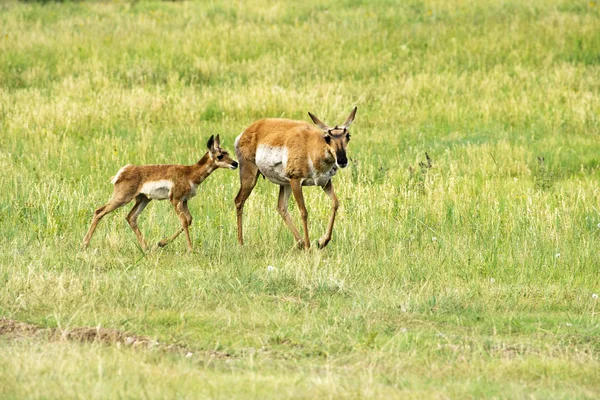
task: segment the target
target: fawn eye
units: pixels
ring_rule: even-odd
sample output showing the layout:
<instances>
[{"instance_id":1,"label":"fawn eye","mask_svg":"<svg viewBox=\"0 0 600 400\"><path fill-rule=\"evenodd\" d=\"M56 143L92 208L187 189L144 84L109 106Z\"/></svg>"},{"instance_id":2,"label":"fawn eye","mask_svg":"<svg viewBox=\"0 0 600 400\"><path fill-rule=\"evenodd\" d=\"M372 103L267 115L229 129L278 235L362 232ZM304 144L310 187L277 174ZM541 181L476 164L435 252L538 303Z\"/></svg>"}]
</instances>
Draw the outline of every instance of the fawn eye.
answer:
<instances>
[{"instance_id":1,"label":"fawn eye","mask_svg":"<svg viewBox=\"0 0 600 400\"><path fill-rule=\"evenodd\" d=\"M218 160L222 160L224 156L224 155L221 154L217 156L217 158Z\"/></svg>"}]
</instances>

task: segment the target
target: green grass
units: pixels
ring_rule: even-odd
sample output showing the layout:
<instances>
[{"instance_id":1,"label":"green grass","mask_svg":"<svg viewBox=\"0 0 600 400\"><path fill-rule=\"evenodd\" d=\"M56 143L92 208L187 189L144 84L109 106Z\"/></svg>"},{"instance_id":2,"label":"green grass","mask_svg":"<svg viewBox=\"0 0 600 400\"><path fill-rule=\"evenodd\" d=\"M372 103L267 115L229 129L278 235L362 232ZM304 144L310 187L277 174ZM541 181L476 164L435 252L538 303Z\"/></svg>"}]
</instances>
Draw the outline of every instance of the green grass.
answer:
<instances>
[{"instance_id":1,"label":"green grass","mask_svg":"<svg viewBox=\"0 0 600 400\"><path fill-rule=\"evenodd\" d=\"M600 289L600 3L585 1L377 1L343 0L288 2L256 0L240 2L3 2L0 7L0 232L0 316L47 327L99 326L123 330L189 348L194 356L123 346L0 336L0 398L122 397L127 398L596 398L600 397L600 300L592 298ZM233 139L257 118L284 116L308 121L309 110L329 124L340 124L354 105L359 106L349 150L352 163L333 179L341 205L332 241L325 250L294 251L291 235L276 211L277 187L261 179L245 207L245 247L237 247L233 200L239 185L237 172L219 170L206 180L190 204L194 253L187 253L183 237L159 251L143 255L124 218L128 210L121 209L102 220L88 250L78 250L94 210L111 196L110 177L126 163L193 163L201 157L210 134L221 134L223 147L233 151ZM154 201L140 217L140 227L148 242L155 242L179 228L170 204ZM330 205L322 190L306 188L311 237L314 241L325 231ZM433 161L431 169L421 165L427 152Z\"/></svg>"}]
</instances>

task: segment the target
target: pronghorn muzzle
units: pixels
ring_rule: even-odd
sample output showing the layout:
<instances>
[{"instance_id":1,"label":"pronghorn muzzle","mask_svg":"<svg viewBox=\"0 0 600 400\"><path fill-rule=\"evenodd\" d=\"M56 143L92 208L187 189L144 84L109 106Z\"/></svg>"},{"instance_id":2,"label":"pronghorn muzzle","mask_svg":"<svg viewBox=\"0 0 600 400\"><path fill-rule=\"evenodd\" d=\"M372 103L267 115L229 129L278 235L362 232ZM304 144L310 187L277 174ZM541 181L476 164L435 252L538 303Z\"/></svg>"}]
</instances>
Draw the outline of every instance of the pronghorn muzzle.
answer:
<instances>
[{"instance_id":1,"label":"pronghorn muzzle","mask_svg":"<svg viewBox=\"0 0 600 400\"><path fill-rule=\"evenodd\" d=\"M346 153L343 149L342 151L337 151L336 154L336 159L337 163L340 168L344 168L347 166L348 162L347 158Z\"/></svg>"}]
</instances>

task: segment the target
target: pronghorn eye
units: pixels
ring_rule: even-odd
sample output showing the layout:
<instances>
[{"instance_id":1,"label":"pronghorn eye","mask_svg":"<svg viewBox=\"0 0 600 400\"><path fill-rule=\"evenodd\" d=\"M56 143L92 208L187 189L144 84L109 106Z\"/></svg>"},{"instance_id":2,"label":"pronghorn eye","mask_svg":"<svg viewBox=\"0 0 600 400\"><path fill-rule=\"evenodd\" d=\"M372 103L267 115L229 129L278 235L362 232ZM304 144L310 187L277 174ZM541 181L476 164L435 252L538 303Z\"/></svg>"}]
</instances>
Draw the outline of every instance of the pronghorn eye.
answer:
<instances>
[{"instance_id":1,"label":"pronghorn eye","mask_svg":"<svg viewBox=\"0 0 600 400\"><path fill-rule=\"evenodd\" d=\"M348 133L346 136L348 142L349 140L350 142L351 137L352 136Z\"/></svg>"},{"instance_id":2,"label":"pronghorn eye","mask_svg":"<svg viewBox=\"0 0 600 400\"><path fill-rule=\"evenodd\" d=\"M217 158L218 160L222 160L224 156L224 155L221 154L217 156Z\"/></svg>"}]
</instances>

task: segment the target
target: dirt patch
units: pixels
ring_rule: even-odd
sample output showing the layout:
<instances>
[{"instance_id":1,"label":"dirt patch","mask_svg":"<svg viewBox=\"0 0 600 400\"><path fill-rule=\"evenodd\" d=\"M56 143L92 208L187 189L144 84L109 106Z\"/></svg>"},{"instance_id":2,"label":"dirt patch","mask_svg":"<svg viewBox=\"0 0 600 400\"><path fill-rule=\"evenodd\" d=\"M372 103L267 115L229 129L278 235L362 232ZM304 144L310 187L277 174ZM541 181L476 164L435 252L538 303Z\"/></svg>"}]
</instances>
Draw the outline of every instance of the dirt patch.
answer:
<instances>
[{"instance_id":1,"label":"dirt patch","mask_svg":"<svg viewBox=\"0 0 600 400\"><path fill-rule=\"evenodd\" d=\"M97 342L107 344L117 343L135 347L141 346L151 348L160 346L160 343L144 336L139 336L131 334L130 333L106 328L79 327L68 330L54 332L54 336L60 336L60 340L68 340L84 342Z\"/></svg>"},{"instance_id":2,"label":"dirt patch","mask_svg":"<svg viewBox=\"0 0 600 400\"><path fill-rule=\"evenodd\" d=\"M50 328L44 328L31 324L4 318L0 318L0 337L16 340L30 338L34 338L55 341L68 341L100 343L107 345L125 346L129 347L153 349L179 353L188 358L192 357L195 353L194 351L181 345L161 343L148 337L132 334L128 332L119 330L99 327L77 327L68 329ZM216 358L220 359L229 358L230 354L213 350L207 351L200 351L196 353L203 354L211 358Z\"/></svg>"},{"instance_id":3,"label":"dirt patch","mask_svg":"<svg viewBox=\"0 0 600 400\"><path fill-rule=\"evenodd\" d=\"M9 319L0 318L0 335L11 339L30 338L32 337L41 339L54 340L61 340L85 342L95 342L107 344L121 344L134 347L141 346L152 348L161 345L157 342L147 337L131 334L127 332L118 330L98 327L80 327L62 330L58 328L43 328L35 325Z\"/></svg>"},{"instance_id":4,"label":"dirt patch","mask_svg":"<svg viewBox=\"0 0 600 400\"><path fill-rule=\"evenodd\" d=\"M17 338L23 336L23 337L32 336L36 335L40 330L40 328L33 325L20 322L3 318L0 318L0 336L16 337Z\"/></svg>"}]
</instances>

